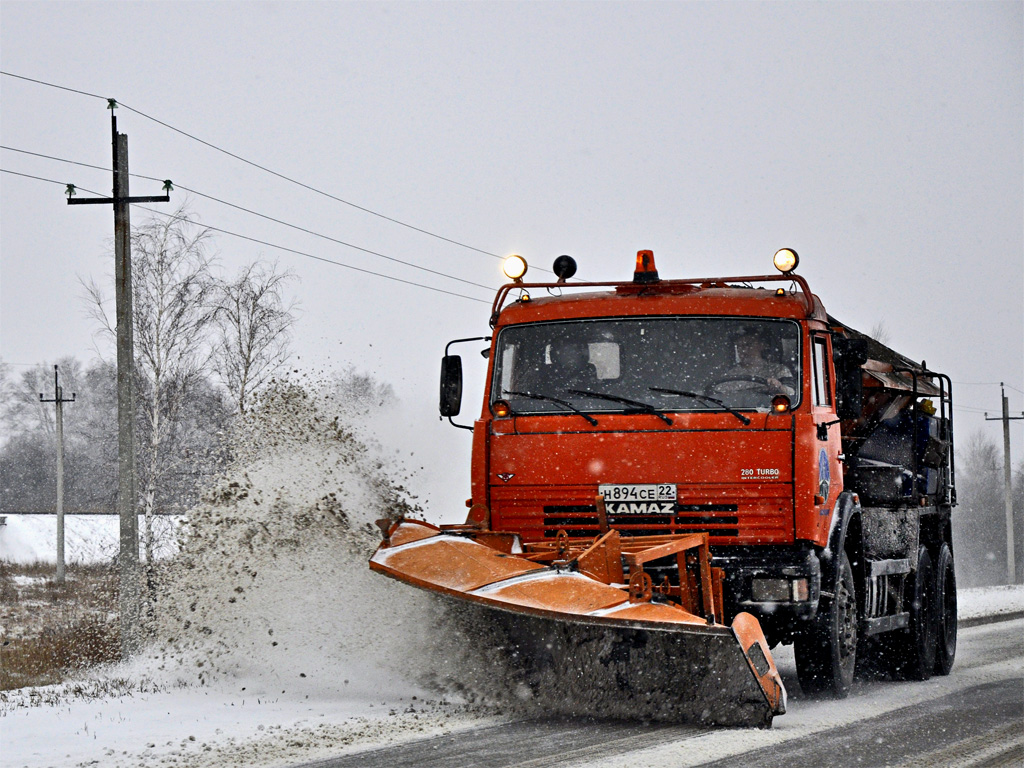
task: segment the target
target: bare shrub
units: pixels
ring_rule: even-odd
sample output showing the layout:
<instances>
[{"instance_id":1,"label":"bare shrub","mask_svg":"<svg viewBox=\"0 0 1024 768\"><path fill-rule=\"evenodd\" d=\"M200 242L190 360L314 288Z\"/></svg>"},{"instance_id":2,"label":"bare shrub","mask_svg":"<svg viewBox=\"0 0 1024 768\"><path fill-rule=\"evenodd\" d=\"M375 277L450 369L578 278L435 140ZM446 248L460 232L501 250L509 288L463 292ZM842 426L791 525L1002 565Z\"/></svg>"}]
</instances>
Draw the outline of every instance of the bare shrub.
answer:
<instances>
[{"instance_id":1,"label":"bare shrub","mask_svg":"<svg viewBox=\"0 0 1024 768\"><path fill-rule=\"evenodd\" d=\"M19 593L15 586L11 566L7 561L0 561L0 604L12 604L18 602L19 598Z\"/></svg>"},{"instance_id":2,"label":"bare shrub","mask_svg":"<svg viewBox=\"0 0 1024 768\"><path fill-rule=\"evenodd\" d=\"M118 661L120 657L119 629L117 623L94 616L89 616L69 625L46 626L37 636L3 641L2 664L0 668L0 690L8 690L30 686L50 685L61 682L68 673L103 663Z\"/></svg>"}]
</instances>

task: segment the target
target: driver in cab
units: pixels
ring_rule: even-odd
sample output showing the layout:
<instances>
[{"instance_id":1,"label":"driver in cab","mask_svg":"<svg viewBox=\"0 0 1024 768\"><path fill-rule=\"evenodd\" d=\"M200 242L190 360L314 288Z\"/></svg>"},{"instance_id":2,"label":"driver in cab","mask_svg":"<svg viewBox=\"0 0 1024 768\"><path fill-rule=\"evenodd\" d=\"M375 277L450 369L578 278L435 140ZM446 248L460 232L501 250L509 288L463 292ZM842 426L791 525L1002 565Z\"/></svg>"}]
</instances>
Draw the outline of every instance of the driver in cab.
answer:
<instances>
[{"instance_id":1,"label":"driver in cab","mask_svg":"<svg viewBox=\"0 0 1024 768\"><path fill-rule=\"evenodd\" d=\"M729 392L756 391L772 395L781 394L792 396L795 392L794 388L783 383L783 379L792 379L793 374L784 364L766 358L766 353L770 348L763 331L755 328L747 328L733 338L736 363L722 374L721 379L712 387L718 392Z\"/></svg>"},{"instance_id":2,"label":"driver in cab","mask_svg":"<svg viewBox=\"0 0 1024 768\"><path fill-rule=\"evenodd\" d=\"M558 388L563 390L574 389L588 390L598 383L596 368L590 361L589 346L586 342L562 340L552 344L549 351L550 361L550 367L548 373L549 380Z\"/></svg>"}]
</instances>

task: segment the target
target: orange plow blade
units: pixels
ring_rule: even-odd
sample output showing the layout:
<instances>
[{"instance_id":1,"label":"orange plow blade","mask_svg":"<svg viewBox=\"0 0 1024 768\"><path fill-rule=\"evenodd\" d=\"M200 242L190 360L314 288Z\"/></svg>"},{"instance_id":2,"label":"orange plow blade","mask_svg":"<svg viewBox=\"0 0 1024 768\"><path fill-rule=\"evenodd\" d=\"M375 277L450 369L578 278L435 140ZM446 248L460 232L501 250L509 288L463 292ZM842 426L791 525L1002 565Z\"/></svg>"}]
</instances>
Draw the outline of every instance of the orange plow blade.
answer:
<instances>
[{"instance_id":1,"label":"orange plow blade","mask_svg":"<svg viewBox=\"0 0 1024 768\"><path fill-rule=\"evenodd\" d=\"M464 526L436 527L420 521L404 520L391 524L379 522L386 537L369 562L371 569L409 584L462 601L475 615L475 620L501 625L520 658L535 661L541 657L558 659L549 667L567 681L584 682L585 696L613 700L627 693L658 702L659 715L672 719L731 725L769 726L774 716L785 712L786 693L757 619L741 612L729 626L722 623L721 572L710 567L706 534L620 538L614 529L595 540L571 539L561 532L556 540L522 546L514 535ZM677 566L680 584L655 584L644 566Z\"/></svg>"}]
</instances>

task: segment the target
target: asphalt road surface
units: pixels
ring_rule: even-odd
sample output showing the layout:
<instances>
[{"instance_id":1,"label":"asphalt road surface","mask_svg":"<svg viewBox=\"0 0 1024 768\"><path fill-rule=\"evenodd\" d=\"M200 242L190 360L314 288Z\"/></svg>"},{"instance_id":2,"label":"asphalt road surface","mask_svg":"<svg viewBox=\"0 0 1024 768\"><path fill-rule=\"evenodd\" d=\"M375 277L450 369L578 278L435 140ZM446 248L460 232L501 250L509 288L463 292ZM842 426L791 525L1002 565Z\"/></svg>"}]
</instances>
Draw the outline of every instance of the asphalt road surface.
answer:
<instances>
[{"instance_id":1,"label":"asphalt road surface","mask_svg":"<svg viewBox=\"0 0 1024 768\"><path fill-rule=\"evenodd\" d=\"M960 629L957 663L950 677L937 677L927 682L857 682L848 700L834 701L801 696L790 653L780 648L776 659L790 693L788 714L777 718L771 730L714 728L680 725L654 725L617 721L531 719L516 721L310 763L307 768L533 768L543 766L583 768L611 765L658 768L689 766L762 768L802 766L925 768L1024 766L1024 619Z\"/></svg>"}]
</instances>

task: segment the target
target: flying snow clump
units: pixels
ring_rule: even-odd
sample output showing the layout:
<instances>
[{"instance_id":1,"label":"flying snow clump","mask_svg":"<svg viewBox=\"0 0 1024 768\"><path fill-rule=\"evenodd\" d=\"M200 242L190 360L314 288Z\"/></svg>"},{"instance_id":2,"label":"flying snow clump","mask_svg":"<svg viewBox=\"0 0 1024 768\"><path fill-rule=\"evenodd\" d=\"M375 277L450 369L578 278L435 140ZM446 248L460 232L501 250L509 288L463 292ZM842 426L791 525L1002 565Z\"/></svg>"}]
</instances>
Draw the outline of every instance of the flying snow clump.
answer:
<instances>
[{"instance_id":1,"label":"flying snow clump","mask_svg":"<svg viewBox=\"0 0 1024 768\"><path fill-rule=\"evenodd\" d=\"M152 617L157 665L181 680L204 683L223 677L252 678L269 694L297 687L323 692L378 691L389 682L401 686L400 660L412 655L426 606L416 592L370 572L366 563L381 536L374 520L415 514L418 510L410 494L392 477L397 472L347 426L333 389L286 382L271 386L240 419L233 434L233 463L187 518L178 555L165 565Z\"/></svg>"}]
</instances>

